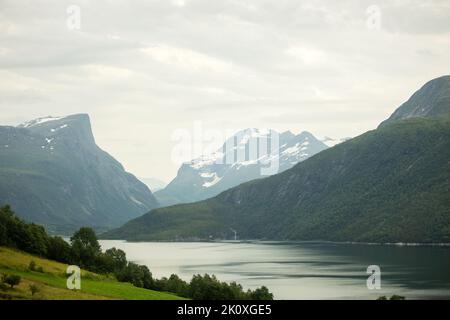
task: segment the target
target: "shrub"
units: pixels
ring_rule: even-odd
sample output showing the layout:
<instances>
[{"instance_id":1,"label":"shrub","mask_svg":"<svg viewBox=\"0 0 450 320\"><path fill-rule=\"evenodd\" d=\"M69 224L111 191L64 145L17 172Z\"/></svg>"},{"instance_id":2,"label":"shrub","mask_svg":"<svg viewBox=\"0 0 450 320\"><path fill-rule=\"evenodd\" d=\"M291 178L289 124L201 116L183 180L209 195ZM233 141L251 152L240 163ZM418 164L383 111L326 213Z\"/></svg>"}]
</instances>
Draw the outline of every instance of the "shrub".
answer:
<instances>
[{"instance_id":1,"label":"shrub","mask_svg":"<svg viewBox=\"0 0 450 320\"><path fill-rule=\"evenodd\" d=\"M35 271L36 269L36 264L34 260L31 260L29 264L28 269L31 271Z\"/></svg>"},{"instance_id":2,"label":"shrub","mask_svg":"<svg viewBox=\"0 0 450 320\"><path fill-rule=\"evenodd\" d=\"M36 262L33 260L29 262L28 270L38 272L43 273L44 271L42 266L37 266Z\"/></svg>"},{"instance_id":3,"label":"shrub","mask_svg":"<svg viewBox=\"0 0 450 320\"><path fill-rule=\"evenodd\" d=\"M4 277L3 282L11 287L11 289L15 286L20 284L21 280L21 277L17 275L8 275Z\"/></svg>"},{"instance_id":4,"label":"shrub","mask_svg":"<svg viewBox=\"0 0 450 320\"><path fill-rule=\"evenodd\" d=\"M35 296L33 295L41 290L34 284L31 284L29 285L29 289L30 291L32 296Z\"/></svg>"}]
</instances>

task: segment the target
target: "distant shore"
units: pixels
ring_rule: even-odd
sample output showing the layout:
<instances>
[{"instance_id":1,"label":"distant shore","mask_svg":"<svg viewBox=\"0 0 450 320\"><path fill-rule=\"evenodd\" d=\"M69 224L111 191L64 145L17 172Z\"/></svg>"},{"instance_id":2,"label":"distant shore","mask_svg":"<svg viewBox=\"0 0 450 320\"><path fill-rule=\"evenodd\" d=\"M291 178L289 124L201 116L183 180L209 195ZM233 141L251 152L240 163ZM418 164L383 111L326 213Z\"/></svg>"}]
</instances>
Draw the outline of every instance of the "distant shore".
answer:
<instances>
[{"instance_id":1,"label":"distant shore","mask_svg":"<svg viewBox=\"0 0 450 320\"><path fill-rule=\"evenodd\" d=\"M218 240L220 239L212 240L202 239L170 240L145 240L139 241L119 239L100 239L98 240L105 241L121 241L133 243L143 243L147 242L164 243L164 242L171 243L200 243L204 242L229 243L249 243L272 244L324 244L347 245L359 245L382 246L416 247L450 247L450 243L420 243L398 242L389 242L385 243L369 242L341 241L343 242L335 241L316 240L306 241L282 240L263 240L257 239L235 240Z\"/></svg>"}]
</instances>

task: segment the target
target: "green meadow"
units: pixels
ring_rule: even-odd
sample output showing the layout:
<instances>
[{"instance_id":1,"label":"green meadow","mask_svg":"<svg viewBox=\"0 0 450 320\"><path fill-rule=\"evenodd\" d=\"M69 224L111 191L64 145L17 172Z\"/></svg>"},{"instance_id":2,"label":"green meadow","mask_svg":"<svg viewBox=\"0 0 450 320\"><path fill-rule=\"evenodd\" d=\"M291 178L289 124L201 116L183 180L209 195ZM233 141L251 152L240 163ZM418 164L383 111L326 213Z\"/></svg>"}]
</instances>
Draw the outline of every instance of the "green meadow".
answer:
<instances>
[{"instance_id":1,"label":"green meadow","mask_svg":"<svg viewBox=\"0 0 450 320\"><path fill-rule=\"evenodd\" d=\"M0 247L0 274L17 275L21 277L20 284L11 289L0 288L0 299L35 299L50 300L54 299L59 300L102 300L106 299L135 300L173 300L184 299L173 294L140 288L136 287L129 283L119 282L112 277L97 274L83 270L81 273L81 290L69 290L66 286L67 277L66 270L68 265L34 256L14 249L4 247ZM29 270L30 261L34 261L38 267L42 267L42 271L33 271ZM33 295L31 294L30 285L36 286L39 290Z\"/></svg>"}]
</instances>

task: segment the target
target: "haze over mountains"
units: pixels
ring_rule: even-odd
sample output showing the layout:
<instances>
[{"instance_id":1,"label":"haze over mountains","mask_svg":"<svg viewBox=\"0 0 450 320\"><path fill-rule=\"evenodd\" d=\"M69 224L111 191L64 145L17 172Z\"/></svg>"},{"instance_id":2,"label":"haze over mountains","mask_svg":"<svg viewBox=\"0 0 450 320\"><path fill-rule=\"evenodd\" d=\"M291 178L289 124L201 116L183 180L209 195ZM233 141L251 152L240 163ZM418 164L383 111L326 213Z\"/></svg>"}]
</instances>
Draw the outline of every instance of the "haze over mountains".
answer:
<instances>
[{"instance_id":1,"label":"haze over mountains","mask_svg":"<svg viewBox=\"0 0 450 320\"><path fill-rule=\"evenodd\" d=\"M163 181L156 178L139 178L139 180L146 184L150 189L153 192L155 192L164 188L167 186L167 183Z\"/></svg>"},{"instance_id":2,"label":"haze over mountains","mask_svg":"<svg viewBox=\"0 0 450 320\"><path fill-rule=\"evenodd\" d=\"M377 129L323 151L280 174L248 182L226 191L213 198L200 202L157 209L127 223L119 229L106 233L105 238L136 240L232 239L232 229L237 231L240 239L361 241L372 242L450 242L450 99L450 75L431 80L417 92Z\"/></svg>"},{"instance_id":3,"label":"haze over mountains","mask_svg":"<svg viewBox=\"0 0 450 320\"><path fill-rule=\"evenodd\" d=\"M49 117L33 120L15 127L9 126L0 126L0 204L10 204L21 217L29 221L41 224L51 231L61 233L68 233L82 226L91 226L102 230L119 225L148 211L157 206L156 200L147 186L125 171L122 165L111 156L96 145L92 132L89 117L84 113L61 118Z\"/></svg>"},{"instance_id":4,"label":"haze over mountains","mask_svg":"<svg viewBox=\"0 0 450 320\"><path fill-rule=\"evenodd\" d=\"M224 142L223 146L213 154L203 156L181 166L175 178L163 189L154 194L162 206L198 201L212 197L227 189L248 181L284 171L319 152L326 149L327 145L317 139L310 132L303 132L297 135L287 131L280 134L273 130L261 130L254 128L249 128L238 132ZM277 161L275 171L270 170L269 165L274 159ZM278 150L270 150L271 139L277 139L277 143L272 146ZM330 138L327 142L334 142Z\"/></svg>"}]
</instances>

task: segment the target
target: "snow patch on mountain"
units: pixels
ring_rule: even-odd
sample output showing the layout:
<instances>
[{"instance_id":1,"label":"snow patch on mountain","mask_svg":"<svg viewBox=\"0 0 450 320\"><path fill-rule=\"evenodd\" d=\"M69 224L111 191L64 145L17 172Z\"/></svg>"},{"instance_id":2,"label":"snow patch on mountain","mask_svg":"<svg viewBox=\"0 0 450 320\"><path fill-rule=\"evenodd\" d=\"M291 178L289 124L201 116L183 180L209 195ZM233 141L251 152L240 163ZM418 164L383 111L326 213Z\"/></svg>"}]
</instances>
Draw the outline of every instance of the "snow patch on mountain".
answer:
<instances>
[{"instance_id":1,"label":"snow patch on mountain","mask_svg":"<svg viewBox=\"0 0 450 320\"><path fill-rule=\"evenodd\" d=\"M218 152L213 153L210 155L204 155L198 158L191 161L190 164L191 167L198 170L204 167L209 166L215 163L220 163L220 161L224 158L224 154L223 153L218 151Z\"/></svg>"},{"instance_id":2,"label":"snow patch on mountain","mask_svg":"<svg viewBox=\"0 0 450 320\"><path fill-rule=\"evenodd\" d=\"M43 117L29 121L23 123L18 125L18 127L23 128L28 128L45 123L50 121L54 121L62 119L64 117L58 117L46 116L48 117Z\"/></svg>"},{"instance_id":3,"label":"snow patch on mountain","mask_svg":"<svg viewBox=\"0 0 450 320\"><path fill-rule=\"evenodd\" d=\"M216 174L218 173L211 173L211 176L207 177L210 179L213 179L202 184L203 187L208 188L216 184L220 181L221 181L222 177L220 177Z\"/></svg>"},{"instance_id":4,"label":"snow patch on mountain","mask_svg":"<svg viewBox=\"0 0 450 320\"><path fill-rule=\"evenodd\" d=\"M67 128L69 126L66 124L64 124L56 128L53 128L49 131L54 132L55 132L61 129Z\"/></svg>"}]
</instances>

